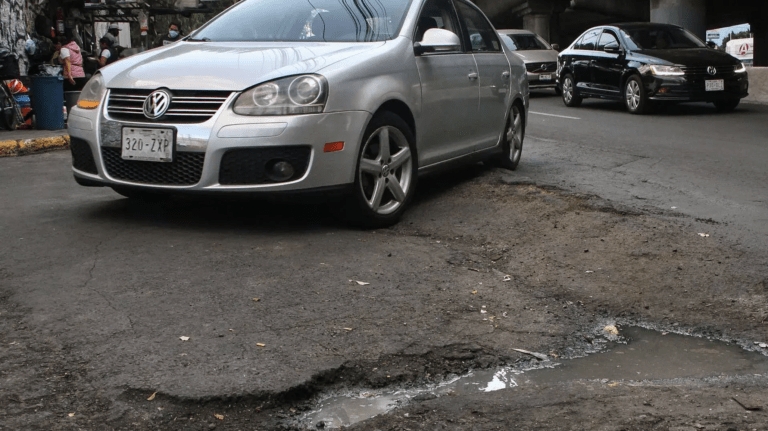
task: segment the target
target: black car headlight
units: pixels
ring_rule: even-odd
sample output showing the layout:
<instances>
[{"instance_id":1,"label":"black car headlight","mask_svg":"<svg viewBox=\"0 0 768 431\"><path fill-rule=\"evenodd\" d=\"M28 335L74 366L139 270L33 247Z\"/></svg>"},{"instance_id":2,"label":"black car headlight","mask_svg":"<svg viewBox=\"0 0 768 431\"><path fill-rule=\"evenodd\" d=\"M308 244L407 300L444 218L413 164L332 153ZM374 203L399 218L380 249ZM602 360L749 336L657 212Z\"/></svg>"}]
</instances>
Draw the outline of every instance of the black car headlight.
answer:
<instances>
[{"instance_id":1,"label":"black car headlight","mask_svg":"<svg viewBox=\"0 0 768 431\"><path fill-rule=\"evenodd\" d=\"M735 66L734 73L745 73L747 70L744 64L743 63L739 63L739 65Z\"/></svg>"},{"instance_id":2,"label":"black car headlight","mask_svg":"<svg viewBox=\"0 0 768 431\"><path fill-rule=\"evenodd\" d=\"M323 112L327 98L328 92L327 80L322 75L309 74L287 77L261 84L243 92L235 101L233 108L235 114L256 116L310 114Z\"/></svg>"}]
</instances>

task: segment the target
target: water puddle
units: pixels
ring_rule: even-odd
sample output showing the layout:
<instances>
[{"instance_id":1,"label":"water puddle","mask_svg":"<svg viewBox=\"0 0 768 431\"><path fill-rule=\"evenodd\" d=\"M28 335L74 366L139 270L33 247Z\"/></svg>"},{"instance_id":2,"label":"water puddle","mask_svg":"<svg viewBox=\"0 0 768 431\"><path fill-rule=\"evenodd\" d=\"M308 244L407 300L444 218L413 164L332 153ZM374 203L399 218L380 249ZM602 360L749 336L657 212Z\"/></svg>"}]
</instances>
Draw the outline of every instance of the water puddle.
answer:
<instances>
[{"instance_id":1,"label":"water puddle","mask_svg":"<svg viewBox=\"0 0 768 431\"><path fill-rule=\"evenodd\" d=\"M303 416L301 422L312 429L321 422L326 429L350 425L392 410L410 401L437 397L450 393L460 395L464 393L488 392L520 386L580 380L635 381L768 374L768 358L760 353L748 351L736 345L704 338L667 333L662 333L638 327L623 328L620 337L601 345L601 352L578 358L565 360L533 361L529 367L509 367L487 370L480 370L428 387L394 390L352 392L328 397L321 400L314 409Z\"/></svg>"}]
</instances>

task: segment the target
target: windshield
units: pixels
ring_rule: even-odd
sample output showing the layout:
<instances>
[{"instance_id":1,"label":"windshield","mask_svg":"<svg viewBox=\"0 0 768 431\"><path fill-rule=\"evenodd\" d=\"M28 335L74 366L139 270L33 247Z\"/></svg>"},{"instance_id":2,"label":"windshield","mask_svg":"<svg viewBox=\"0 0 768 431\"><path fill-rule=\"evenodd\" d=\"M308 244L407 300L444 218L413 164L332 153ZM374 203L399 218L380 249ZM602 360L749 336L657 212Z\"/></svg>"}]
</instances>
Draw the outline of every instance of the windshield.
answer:
<instances>
[{"instance_id":1,"label":"windshield","mask_svg":"<svg viewBox=\"0 0 768 431\"><path fill-rule=\"evenodd\" d=\"M547 50L551 48L546 42L537 35L533 34L501 34L502 39L512 51L525 50Z\"/></svg>"},{"instance_id":2,"label":"windshield","mask_svg":"<svg viewBox=\"0 0 768 431\"><path fill-rule=\"evenodd\" d=\"M190 40L205 41L303 41L348 42L381 41L391 39L397 35L411 0L245 0L223 13L191 35Z\"/></svg>"},{"instance_id":3,"label":"windshield","mask_svg":"<svg viewBox=\"0 0 768 431\"><path fill-rule=\"evenodd\" d=\"M630 50L679 49L707 47L702 41L691 33L684 29L676 27L666 26L662 27L656 27L630 28L622 29L622 33L627 42L628 46Z\"/></svg>"}]
</instances>

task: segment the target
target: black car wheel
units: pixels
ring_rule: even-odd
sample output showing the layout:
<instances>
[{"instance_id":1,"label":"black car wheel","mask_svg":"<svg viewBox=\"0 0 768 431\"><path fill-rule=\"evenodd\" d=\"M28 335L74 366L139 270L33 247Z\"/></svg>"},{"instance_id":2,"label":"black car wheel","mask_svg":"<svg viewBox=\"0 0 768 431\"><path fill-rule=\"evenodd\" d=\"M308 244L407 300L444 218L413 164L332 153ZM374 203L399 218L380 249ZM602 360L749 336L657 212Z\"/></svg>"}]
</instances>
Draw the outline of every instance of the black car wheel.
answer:
<instances>
[{"instance_id":1,"label":"black car wheel","mask_svg":"<svg viewBox=\"0 0 768 431\"><path fill-rule=\"evenodd\" d=\"M413 195L417 179L417 162L413 135L410 128L401 117L393 113L385 111L376 114L367 128L361 146L358 158L353 195L350 204L350 214L354 222L366 228L377 228L389 226L398 221Z\"/></svg>"},{"instance_id":2,"label":"black car wheel","mask_svg":"<svg viewBox=\"0 0 768 431\"><path fill-rule=\"evenodd\" d=\"M736 100L718 101L714 102L715 108L716 106L717 111L722 112L732 112L739 104L741 100L737 99Z\"/></svg>"},{"instance_id":3,"label":"black car wheel","mask_svg":"<svg viewBox=\"0 0 768 431\"><path fill-rule=\"evenodd\" d=\"M578 95L576 91L576 87L575 82L571 74L566 74L563 79L562 88L562 97L565 105L569 107L575 107L579 106L583 102L583 98Z\"/></svg>"},{"instance_id":4,"label":"black car wheel","mask_svg":"<svg viewBox=\"0 0 768 431\"><path fill-rule=\"evenodd\" d=\"M648 97L643 86L641 79L637 76L631 76L626 82L624 88L624 99L625 105L628 111L633 114L643 114L647 112L649 104Z\"/></svg>"}]
</instances>

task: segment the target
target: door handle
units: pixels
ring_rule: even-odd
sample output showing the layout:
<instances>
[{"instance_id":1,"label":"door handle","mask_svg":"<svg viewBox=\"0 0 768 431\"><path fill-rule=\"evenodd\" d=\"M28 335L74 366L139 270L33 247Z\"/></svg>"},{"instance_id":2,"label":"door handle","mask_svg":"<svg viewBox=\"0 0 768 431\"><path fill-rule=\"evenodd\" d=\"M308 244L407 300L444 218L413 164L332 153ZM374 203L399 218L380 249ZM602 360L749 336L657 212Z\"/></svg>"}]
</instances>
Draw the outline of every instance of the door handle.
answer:
<instances>
[{"instance_id":1,"label":"door handle","mask_svg":"<svg viewBox=\"0 0 768 431\"><path fill-rule=\"evenodd\" d=\"M474 72L468 74L468 79L472 81L477 80L478 78L478 74Z\"/></svg>"},{"instance_id":2,"label":"door handle","mask_svg":"<svg viewBox=\"0 0 768 431\"><path fill-rule=\"evenodd\" d=\"M510 72L505 71L505 72L502 73L502 79L506 80L510 78Z\"/></svg>"}]
</instances>

